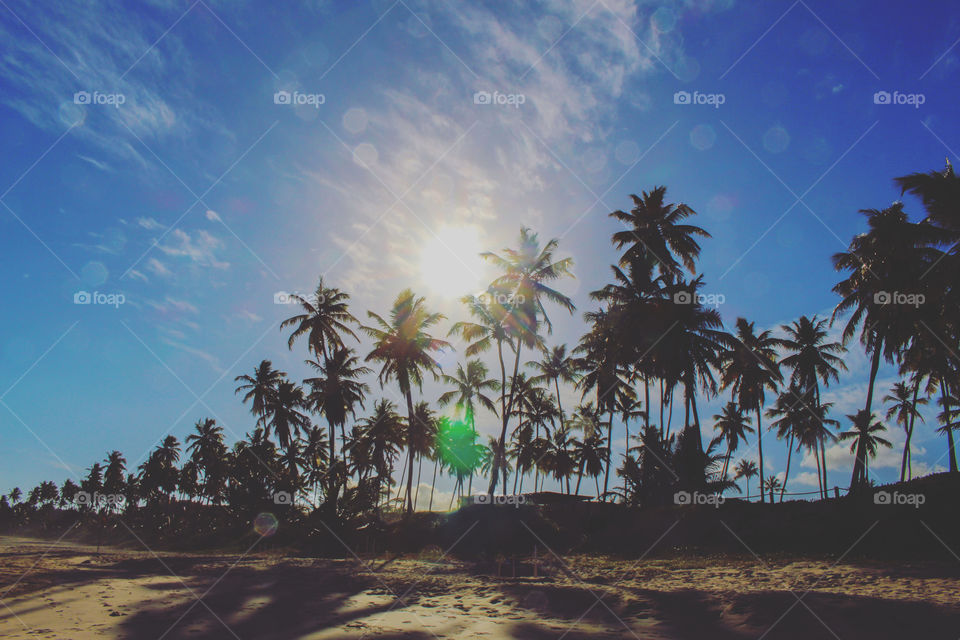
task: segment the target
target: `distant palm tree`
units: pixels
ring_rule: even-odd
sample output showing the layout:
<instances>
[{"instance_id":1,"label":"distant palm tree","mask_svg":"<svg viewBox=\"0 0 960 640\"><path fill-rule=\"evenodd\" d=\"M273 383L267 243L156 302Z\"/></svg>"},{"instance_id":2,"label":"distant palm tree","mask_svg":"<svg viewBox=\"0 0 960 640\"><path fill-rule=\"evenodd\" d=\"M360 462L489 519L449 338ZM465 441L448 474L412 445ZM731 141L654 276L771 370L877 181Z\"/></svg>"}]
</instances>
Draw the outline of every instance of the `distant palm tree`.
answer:
<instances>
[{"instance_id":1,"label":"distant palm tree","mask_svg":"<svg viewBox=\"0 0 960 640\"><path fill-rule=\"evenodd\" d=\"M737 319L737 335L731 349L725 353L722 383L723 388L730 387L738 406L755 411L757 422L756 432L758 439L759 475L763 479L764 467L762 445L762 426L761 409L764 404L766 391L775 392L782 378L776 358L777 340L768 329L757 333L754 324L741 317ZM765 499L761 491L761 503Z\"/></svg>"},{"instance_id":2,"label":"distant palm tree","mask_svg":"<svg viewBox=\"0 0 960 640\"><path fill-rule=\"evenodd\" d=\"M884 403L889 403L886 414L886 420L894 419L904 430L906 437L902 457L900 481L904 482L910 458L910 445L912 434L912 426L915 419L919 418L923 423L924 419L918 408L929 401L925 398L918 398L919 384L909 385L904 381L899 381L892 386L889 393L882 399Z\"/></svg>"},{"instance_id":3,"label":"distant palm tree","mask_svg":"<svg viewBox=\"0 0 960 640\"><path fill-rule=\"evenodd\" d=\"M126 460L120 451L114 451L109 453L105 461L106 465L104 469L104 481L103 486L105 493L113 495L120 495L124 492L125 486L125 482Z\"/></svg>"},{"instance_id":4,"label":"distant palm tree","mask_svg":"<svg viewBox=\"0 0 960 640\"><path fill-rule=\"evenodd\" d=\"M764 481L762 487L762 493L765 492L769 493L770 504L773 504L774 500L774 494L782 489L781 482L778 477L774 475L770 475Z\"/></svg>"},{"instance_id":5,"label":"distant palm tree","mask_svg":"<svg viewBox=\"0 0 960 640\"><path fill-rule=\"evenodd\" d=\"M727 402L720 414L714 414L714 429L719 432L718 436L721 442L726 442L727 450L721 474L722 479L726 479L730 458L739 446L741 440L746 441L746 433L753 433L754 429L750 425L750 418L744 415L742 409L734 402Z\"/></svg>"},{"instance_id":6,"label":"distant palm tree","mask_svg":"<svg viewBox=\"0 0 960 640\"><path fill-rule=\"evenodd\" d=\"M422 387L423 372L431 372L436 379L440 365L430 354L451 346L445 341L434 337L428 332L445 317L441 314L428 311L423 298L416 296L408 289L400 293L394 302L388 321L370 310L367 315L375 321L376 326L361 326L362 330L374 340L374 346L365 360L382 363L379 379L381 385L394 378L406 399L408 414L408 425L412 425L414 420L414 406L412 396L412 386ZM407 514L413 512L411 472L407 481ZM408 446L408 467L412 470L414 454L413 448Z\"/></svg>"},{"instance_id":7,"label":"distant palm tree","mask_svg":"<svg viewBox=\"0 0 960 640\"><path fill-rule=\"evenodd\" d=\"M841 356L847 349L839 342L828 342L827 320L804 316L788 325L780 325L787 337L778 340L778 346L786 353L779 364L792 370L790 383L801 389L812 389L813 397L811 405L815 409L821 405L820 382L826 387L830 382L839 380L839 372L848 370ZM827 477L825 442L822 438L814 455L821 466L820 486L822 490L821 496L826 497Z\"/></svg>"},{"instance_id":8,"label":"distant palm tree","mask_svg":"<svg viewBox=\"0 0 960 640\"><path fill-rule=\"evenodd\" d=\"M329 351L344 346L342 335L349 335L356 340L360 340L349 326L358 322L350 312L348 305L349 295L334 287L326 287L321 277L313 295L309 297L304 297L294 294L290 296L301 306L302 312L281 322L281 328L295 327L288 340L288 347L292 349L294 343L300 336L306 336L309 350L318 358L322 356L326 358Z\"/></svg>"},{"instance_id":9,"label":"distant palm tree","mask_svg":"<svg viewBox=\"0 0 960 640\"><path fill-rule=\"evenodd\" d=\"M742 459L734 468L735 473L734 478L737 479L744 478L746 482L746 498L749 499L749 478L758 476L758 470L757 466L753 461Z\"/></svg>"},{"instance_id":10,"label":"distant palm tree","mask_svg":"<svg viewBox=\"0 0 960 640\"><path fill-rule=\"evenodd\" d=\"M236 377L235 381L244 383L236 388L235 393L245 392L241 402L252 401L251 408L251 413L257 417L259 421L263 419L268 401L276 395L279 384L287 377L285 372L274 369L270 360L263 360L254 370L253 375L241 375Z\"/></svg>"},{"instance_id":11,"label":"distant palm tree","mask_svg":"<svg viewBox=\"0 0 960 640\"><path fill-rule=\"evenodd\" d=\"M541 360L527 362L525 365L532 368L539 373L530 379L536 384L553 382L556 402L559 411L560 425L564 426L564 416L561 399L560 388L560 382L571 384L576 384L579 378L577 367L577 359L567 355L567 347L564 343L553 347L549 352L544 352Z\"/></svg>"},{"instance_id":12,"label":"distant palm tree","mask_svg":"<svg viewBox=\"0 0 960 640\"><path fill-rule=\"evenodd\" d=\"M487 377L488 370L485 364L478 359L468 361L465 370L462 364L458 364L455 377L445 374L441 375L442 381L454 389L444 392L439 398L439 406L446 406L454 401L459 412L463 410L468 422L473 423L477 402L496 416L497 408L492 399L485 395L486 391L496 391L500 389L500 384L494 379Z\"/></svg>"},{"instance_id":13,"label":"distant palm tree","mask_svg":"<svg viewBox=\"0 0 960 640\"><path fill-rule=\"evenodd\" d=\"M317 372L317 376L305 379L304 384L311 386L307 399L308 405L325 416L329 426L329 459L331 466L336 464L335 436L338 426L345 441L345 424L348 416L355 418L356 407L364 408L364 400L369 390L369 386L358 379L373 372L360 364L358 358L353 350L342 346L336 346L330 354L321 361L317 358L312 360L308 359L304 362ZM335 502L337 498L338 488L336 483L331 483L327 497Z\"/></svg>"},{"instance_id":14,"label":"distant palm tree","mask_svg":"<svg viewBox=\"0 0 960 640\"><path fill-rule=\"evenodd\" d=\"M217 425L213 418L196 421L195 428L196 433L190 434L185 438L186 449L198 472L203 474L203 481L198 487L200 494L217 504L220 500L225 479L225 459L227 450L223 438L223 429Z\"/></svg>"},{"instance_id":15,"label":"distant palm tree","mask_svg":"<svg viewBox=\"0 0 960 640\"><path fill-rule=\"evenodd\" d=\"M886 431L886 427L881 423L875 420L874 416L861 409L857 414L847 416L853 423L853 428L840 434L839 439L842 441L851 440L850 452L855 454L855 470L860 469L862 475L853 477L851 481L851 487L866 484L869 471L869 460L876 456L879 446L889 448L893 445L878 434Z\"/></svg>"},{"instance_id":16,"label":"distant palm tree","mask_svg":"<svg viewBox=\"0 0 960 640\"><path fill-rule=\"evenodd\" d=\"M264 436L268 438L271 432L277 435L279 446L283 449L290 447L292 441L299 438L300 432L310 428L310 420L304 411L308 408L309 404L302 387L290 381L283 380L279 385L275 396L268 398L261 423L264 428Z\"/></svg>"},{"instance_id":17,"label":"distant palm tree","mask_svg":"<svg viewBox=\"0 0 960 640\"><path fill-rule=\"evenodd\" d=\"M501 306L506 308L507 313L503 320L515 351L513 379L517 376L522 347L535 348L543 344L538 332L541 322L546 325L548 333L552 333L552 325L543 303L548 300L557 304L573 313L575 306L569 297L550 287L547 283L571 275L572 258L553 259L559 243L555 238L541 247L537 234L525 227L521 229L517 248L504 248L502 256L492 252L485 252L480 255L499 269L501 273L491 285L491 290L505 297ZM513 390L512 385L501 413L501 431L496 443L488 493L493 494L496 489L501 465L505 460L507 425L513 410Z\"/></svg>"},{"instance_id":18,"label":"distant palm tree","mask_svg":"<svg viewBox=\"0 0 960 640\"><path fill-rule=\"evenodd\" d=\"M629 213L618 210L609 215L629 225L629 229L614 233L612 239L618 249L629 245L621 260L623 266L634 260L641 260L658 268L661 274L668 274L675 277L681 274L681 263L693 274L695 270L695 261L700 252L700 245L695 241L696 236L709 238L710 234L700 227L680 223L685 219L696 214L691 208L684 204L675 205L664 202L666 186L657 186L650 192L643 191L641 197L631 194L634 206Z\"/></svg>"}]
</instances>

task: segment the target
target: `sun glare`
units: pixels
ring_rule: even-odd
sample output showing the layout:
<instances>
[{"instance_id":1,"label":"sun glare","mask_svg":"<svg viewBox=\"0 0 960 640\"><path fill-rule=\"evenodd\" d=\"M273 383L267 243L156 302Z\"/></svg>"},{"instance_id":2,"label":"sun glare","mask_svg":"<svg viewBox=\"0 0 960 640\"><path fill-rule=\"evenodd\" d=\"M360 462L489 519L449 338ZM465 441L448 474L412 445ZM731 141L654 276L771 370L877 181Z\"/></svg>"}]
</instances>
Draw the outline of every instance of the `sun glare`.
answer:
<instances>
[{"instance_id":1,"label":"sun glare","mask_svg":"<svg viewBox=\"0 0 960 640\"><path fill-rule=\"evenodd\" d=\"M482 277L485 265L479 255L482 250L478 227L444 227L429 235L422 251L420 263L420 276L423 283L432 293L451 298L458 298L483 288Z\"/></svg>"}]
</instances>

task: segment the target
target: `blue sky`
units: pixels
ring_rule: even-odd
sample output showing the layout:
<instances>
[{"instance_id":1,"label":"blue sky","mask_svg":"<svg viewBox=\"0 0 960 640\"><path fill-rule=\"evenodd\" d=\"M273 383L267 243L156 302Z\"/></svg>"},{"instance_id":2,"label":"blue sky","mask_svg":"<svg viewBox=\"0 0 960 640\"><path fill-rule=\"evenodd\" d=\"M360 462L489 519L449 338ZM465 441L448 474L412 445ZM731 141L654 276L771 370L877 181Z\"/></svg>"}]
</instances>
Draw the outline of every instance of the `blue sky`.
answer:
<instances>
[{"instance_id":1,"label":"blue sky","mask_svg":"<svg viewBox=\"0 0 960 640\"><path fill-rule=\"evenodd\" d=\"M58 3L53 7L9 0L0 8L0 233L4 311L0 320L0 488L78 473L116 447L135 465L169 431L182 439L199 417L216 416L234 440L252 427L252 419L233 393L233 379L266 357L297 378L305 374L303 347L290 352L277 325L293 308L273 303L276 291L311 291L319 275L352 293L355 313L384 312L398 291L410 285L453 321L464 317L455 294L475 291L489 274L473 253L510 245L522 223L561 241L561 253L575 258L577 279L560 285L579 305L573 318L556 309L554 341L573 343L585 328L580 317L616 257L608 238L618 227L605 213L629 205L628 195L664 183L672 200L689 203L714 238L705 242L700 268L729 328L740 314L769 328L807 314L828 314L836 302L830 257L864 227L857 209L886 206L898 198L892 177L939 168L960 144L960 123L948 117L956 100L960 25L948 2L876 3L585 0L522 4L397 1L281 3L151 1L133 10L125 3ZM863 404L867 362L854 344L847 375L827 395L838 419ZM915 472L943 467L946 443L924 425L915 439ZM830 452L831 484L848 482L851 456L839 445ZM877 480L893 479L900 460L897 446L873 466ZM792 490L816 489L811 460L791 471ZM79 290L123 297L123 304L73 304ZM786 449L768 437L765 456L775 472L785 467ZM476 92L496 93L506 104L476 104ZM883 369L878 384L882 392L897 378L895 370ZM725 398L703 400L705 422ZM913 103L876 104L877 91ZM709 104L682 104L681 91ZM278 91L303 104L277 104ZM917 201L906 201L915 219L923 215ZM423 395L434 400L440 389L430 383Z\"/></svg>"}]
</instances>

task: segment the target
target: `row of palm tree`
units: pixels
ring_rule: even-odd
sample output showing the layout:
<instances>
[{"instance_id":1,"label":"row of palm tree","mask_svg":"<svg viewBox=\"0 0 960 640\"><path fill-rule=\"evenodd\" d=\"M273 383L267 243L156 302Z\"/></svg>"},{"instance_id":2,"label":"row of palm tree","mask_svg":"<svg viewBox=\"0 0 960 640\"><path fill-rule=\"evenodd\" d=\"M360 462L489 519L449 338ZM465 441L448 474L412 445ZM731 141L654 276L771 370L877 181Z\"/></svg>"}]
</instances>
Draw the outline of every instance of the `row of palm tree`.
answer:
<instances>
[{"instance_id":1,"label":"row of palm tree","mask_svg":"<svg viewBox=\"0 0 960 640\"><path fill-rule=\"evenodd\" d=\"M445 318L409 289L400 293L386 315L368 311L366 325L351 313L349 294L321 280L312 296L295 296L299 312L283 321L291 351L303 337L311 376L297 382L264 359L250 374L237 376L237 390L255 418L254 429L230 449L217 422L204 418L187 438L183 465L179 441L169 435L134 473L127 474L122 454L115 452L89 470L86 485L127 489L139 499L159 504L187 496L218 505L284 491L332 516L354 508L379 509L400 504L410 514L417 503L424 458L433 463L433 489L439 472L455 478L455 495L471 492L475 474L487 476L487 493L506 492L512 473L514 492L532 475L534 492L552 480L563 492L579 494L584 476L592 478L597 499L654 505L679 486L723 490L736 486L730 478L733 455L756 435L756 463L745 457L734 466L733 479L761 478L760 501L785 496L794 452L808 452L815 460L820 496L828 496L827 444L850 441L854 460L851 491L869 483L869 460L891 443L882 436L887 426L873 414L874 390L881 358L898 366L902 377L884 398L887 419L905 431L900 480L912 477L911 444L920 410L935 391L940 393L939 431L946 436L950 471L957 472L953 435L960 407L956 349L960 342L954 274L960 238L960 187L949 163L944 171L898 177L901 188L920 197L928 214L921 222L910 222L900 201L883 210L863 210L869 228L832 260L845 277L833 290L842 297L830 320L806 315L774 331L738 317L728 333L717 308L706 305L704 276L696 268L707 231L689 222L696 213L688 205L667 203L665 186L632 196L633 208L609 214L625 227L611 236L619 257L611 267L611 281L589 295L597 307L584 314L588 329L574 346L547 344L552 328L549 305L574 313L574 303L558 286L571 275L572 259L558 256L558 241L541 242L535 232L522 227L516 247L482 254L500 272L484 293L463 298L470 320L454 323L445 336L437 334ZM848 417L852 428L842 433L821 393L847 370L842 356L857 335L871 362L864 409ZM787 459L783 479L767 473L762 437L768 429L786 443ZM713 424L714 436L705 446L700 402L729 393ZM437 405L454 409L453 416L439 417L423 399L423 383L429 376L444 387ZM450 339L463 340L465 361L444 373L436 357L453 349ZM365 417L374 372L380 388L400 391L402 411L390 399L377 399ZM497 421L492 437L485 443L475 425L487 415ZM62 501L46 486L31 492L36 503ZM848 313L840 343L828 338L831 324ZM564 390L572 387L581 399L569 414L563 407ZM614 456L614 424L623 424L623 454ZM362 335L371 342L366 356L358 353ZM480 358L495 355L495 374ZM682 416L674 432L675 399Z\"/></svg>"}]
</instances>

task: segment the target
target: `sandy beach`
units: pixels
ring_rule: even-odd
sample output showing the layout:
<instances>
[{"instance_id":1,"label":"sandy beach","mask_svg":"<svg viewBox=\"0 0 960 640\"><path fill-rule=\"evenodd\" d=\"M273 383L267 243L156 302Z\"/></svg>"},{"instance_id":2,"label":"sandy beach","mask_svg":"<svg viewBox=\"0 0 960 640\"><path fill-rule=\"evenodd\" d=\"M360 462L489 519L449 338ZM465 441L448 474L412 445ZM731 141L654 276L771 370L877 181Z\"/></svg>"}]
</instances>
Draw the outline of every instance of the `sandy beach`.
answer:
<instances>
[{"instance_id":1,"label":"sandy beach","mask_svg":"<svg viewBox=\"0 0 960 640\"><path fill-rule=\"evenodd\" d=\"M339 638L651 638L955 638L960 627L960 566L939 569L925 563L882 565L815 560L738 558L659 559L641 561L579 556L544 561L543 576L512 578L509 565L499 578L494 570L434 556L329 560L261 554L193 554L104 549L98 557L93 546L18 538L1 538L0 637L13 638Z\"/></svg>"}]
</instances>

